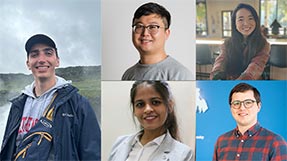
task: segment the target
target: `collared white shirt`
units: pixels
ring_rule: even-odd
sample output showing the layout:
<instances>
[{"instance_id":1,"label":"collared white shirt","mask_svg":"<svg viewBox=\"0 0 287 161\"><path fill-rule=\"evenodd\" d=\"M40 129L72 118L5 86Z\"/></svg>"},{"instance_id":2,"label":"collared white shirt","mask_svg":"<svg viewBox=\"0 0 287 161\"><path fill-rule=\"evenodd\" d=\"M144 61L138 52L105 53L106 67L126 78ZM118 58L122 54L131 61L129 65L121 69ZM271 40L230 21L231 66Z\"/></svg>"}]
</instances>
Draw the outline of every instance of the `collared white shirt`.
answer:
<instances>
[{"instance_id":1,"label":"collared white shirt","mask_svg":"<svg viewBox=\"0 0 287 161\"><path fill-rule=\"evenodd\" d=\"M142 145L139 138L142 133L139 133L135 138L134 142L133 140L132 148L126 161L148 161L149 159L152 155L157 149L160 145L164 139L166 135L167 134L164 134L158 137L144 145Z\"/></svg>"}]
</instances>

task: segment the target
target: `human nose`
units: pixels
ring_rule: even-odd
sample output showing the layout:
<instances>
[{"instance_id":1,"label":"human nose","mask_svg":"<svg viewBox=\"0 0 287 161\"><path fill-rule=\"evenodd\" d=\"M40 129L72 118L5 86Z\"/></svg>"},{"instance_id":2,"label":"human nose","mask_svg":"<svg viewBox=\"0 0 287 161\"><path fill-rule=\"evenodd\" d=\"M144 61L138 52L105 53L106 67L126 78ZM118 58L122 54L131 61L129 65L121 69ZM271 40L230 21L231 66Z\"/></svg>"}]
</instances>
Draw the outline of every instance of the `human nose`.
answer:
<instances>
[{"instance_id":1,"label":"human nose","mask_svg":"<svg viewBox=\"0 0 287 161\"><path fill-rule=\"evenodd\" d=\"M146 104L144 111L145 113L149 113L153 111L153 108L148 104Z\"/></svg>"},{"instance_id":2,"label":"human nose","mask_svg":"<svg viewBox=\"0 0 287 161\"><path fill-rule=\"evenodd\" d=\"M243 20L243 25L248 25L249 24L248 20Z\"/></svg>"},{"instance_id":3,"label":"human nose","mask_svg":"<svg viewBox=\"0 0 287 161\"><path fill-rule=\"evenodd\" d=\"M149 32L148 26L143 26L142 31L142 35L146 35L150 33Z\"/></svg>"},{"instance_id":4,"label":"human nose","mask_svg":"<svg viewBox=\"0 0 287 161\"><path fill-rule=\"evenodd\" d=\"M39 62L43 62L47 59L46 58L44 51L40 51L39 53L39 57L38 58Z\"/></svg>"}]
</instances>

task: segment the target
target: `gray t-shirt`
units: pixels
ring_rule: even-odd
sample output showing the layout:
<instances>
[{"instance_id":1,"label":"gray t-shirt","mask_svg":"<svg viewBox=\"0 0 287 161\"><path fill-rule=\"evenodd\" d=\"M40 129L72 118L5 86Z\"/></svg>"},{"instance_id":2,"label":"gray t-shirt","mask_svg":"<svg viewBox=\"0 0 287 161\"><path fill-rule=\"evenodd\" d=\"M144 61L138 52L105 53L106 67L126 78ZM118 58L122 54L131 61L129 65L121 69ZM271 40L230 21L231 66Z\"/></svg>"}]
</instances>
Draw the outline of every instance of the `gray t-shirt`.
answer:
<instances>
[{"instance_id":1,"label":"gray t-shirt","mask_svg":"<svg viewBox=\"0 0 287 161\"><path fill-rule=\"evenodd\" d=\"M143 64L137 63L133 66L126 70L122 77L122 80L195 80L195 79L192 73L185 67L173 58L171 56L167 56L167 58L155 64Z\"/></svg>"}]
</instances>

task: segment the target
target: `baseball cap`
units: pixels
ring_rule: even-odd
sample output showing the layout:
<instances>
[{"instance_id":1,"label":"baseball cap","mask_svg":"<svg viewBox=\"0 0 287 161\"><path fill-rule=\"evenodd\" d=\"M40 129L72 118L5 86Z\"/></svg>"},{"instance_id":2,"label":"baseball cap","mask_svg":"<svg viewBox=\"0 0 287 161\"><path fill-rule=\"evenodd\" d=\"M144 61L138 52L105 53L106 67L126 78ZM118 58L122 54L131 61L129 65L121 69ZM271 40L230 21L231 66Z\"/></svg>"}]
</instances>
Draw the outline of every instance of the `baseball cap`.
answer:
<instances>
[{"instance_id":1,"label":"baseball cap","mask_svg":"<svg viewBox=\"0 0 287 161\"><path fill-rule=\"evenodd\" d=\"M27 57L28 56L31 49L35 44L44 44L49 46L55 49L56 49L56 45L54 41L49 37L43 34L37 34L33 36L28 39L25 45L25 49L27 53Z\"/></svg>"}]
</instances>

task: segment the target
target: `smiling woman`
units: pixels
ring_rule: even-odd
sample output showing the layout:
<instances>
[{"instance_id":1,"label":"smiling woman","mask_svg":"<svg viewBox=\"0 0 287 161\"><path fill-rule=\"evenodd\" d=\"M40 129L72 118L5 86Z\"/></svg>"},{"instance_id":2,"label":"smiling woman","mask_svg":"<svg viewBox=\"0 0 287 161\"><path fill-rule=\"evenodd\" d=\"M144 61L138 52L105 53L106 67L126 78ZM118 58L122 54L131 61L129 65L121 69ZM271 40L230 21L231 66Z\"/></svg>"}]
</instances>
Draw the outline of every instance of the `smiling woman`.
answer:
<instances>
[{"instance_id":1,"label":"smiling woman","mask_svg":"<svg viewBox=\"0 0 287 161\"><path fill-rule=\"evenodd\" d=\"M104 142L102 150L104 160L115 160L117 161L130 159L131 160L136 160L135 156L142 150L147 150L147 154L143 154L139 156L144 160L161 160L164 158L172 160L191 160L195 153L191 149L195 149L195 98L195 82L178 82L148 81L139 81L135 82L125 81L104 81L102 84L102 102L103 116L102 125L103 127L102 142ZM120 95L113 91L120 91ZM134 149L130 147L134 145ZM179 156L180 152L183 155Z\"/></svg>"},{"instance_id":2,"label":"smiling woman","mask_svg":"<svg viewBox=\"0 0 287 161\"><path fill-rule=\"evenodd\" d=\"M232 16L232 34L231 38L226 39L224 43L221 47L220 55L216 59L212 71L210 75L210 79L217 80L236 80L234 79L243 80L251 80L266 79L264 76L264 72L265 66L269 58L270 46L265 37L262 36L260 27L259 18L257 14L255 9L250 5L241 3L234 10Z\"/></svg>"},{"instance_id":3,"label":"smiling woman","mask_svg":"<svg viewBox=\"0 0 287 161\"><path fill-rule=\"evenodd\" d=\"M177 119L175 113L173 97L169 86L166 82L158 81L136 81L133 85L130 91L130 98L133 114L137 119L140 125L140 131L134 134L119 137L113 145L110 156L108 160L113 161L128 160L126 161L141 160L160 160L164 157L168 160L191 161L193 156L191 148L179 142Z\"/></svg>"}]
</instances>

